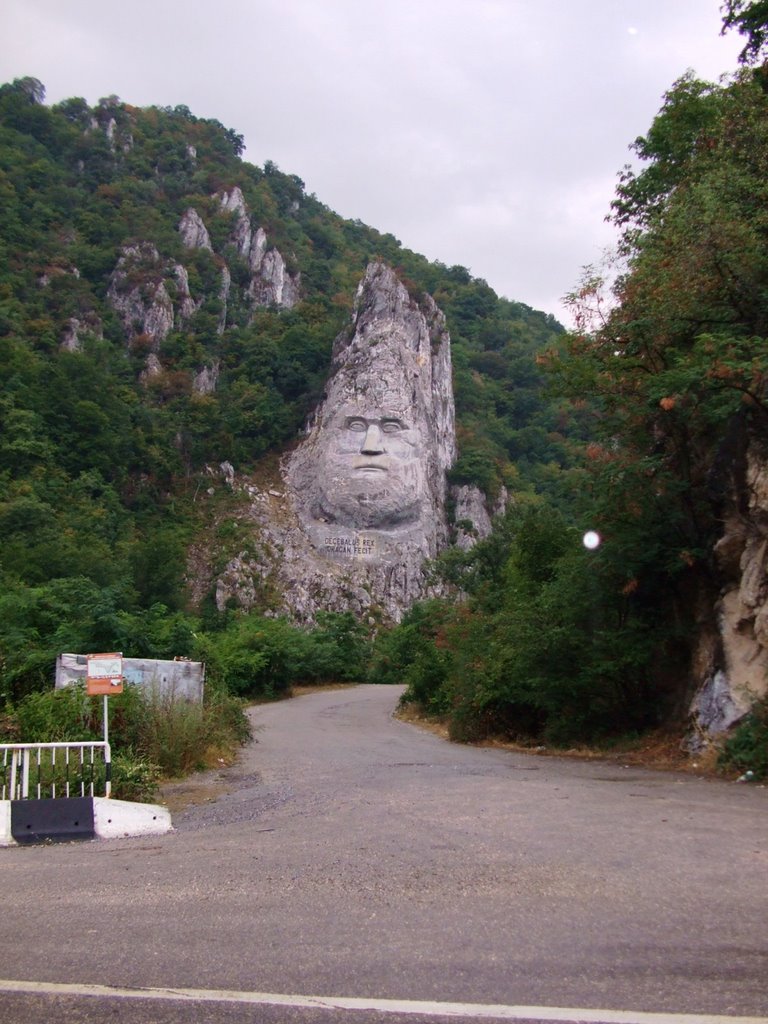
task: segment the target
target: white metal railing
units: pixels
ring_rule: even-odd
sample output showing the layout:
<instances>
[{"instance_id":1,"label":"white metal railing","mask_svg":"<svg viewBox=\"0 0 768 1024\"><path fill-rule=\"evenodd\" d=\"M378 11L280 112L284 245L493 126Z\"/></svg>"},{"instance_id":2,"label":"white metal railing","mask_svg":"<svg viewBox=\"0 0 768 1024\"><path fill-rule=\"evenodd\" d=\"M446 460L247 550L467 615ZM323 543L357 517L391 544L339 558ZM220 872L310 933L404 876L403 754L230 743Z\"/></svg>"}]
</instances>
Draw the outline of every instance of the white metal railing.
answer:
<instances>
[{"instance_id":1,"label":"white metal railing","mask_svg":"<svg viewBox=\"0 0 768 1024\"><path fill-rule=\"evenodd\" d=\"M0 791L2 800L22 800L78 796L83 797L96 795L96 790L104 787L104 796L111 797L111 745L105 741L79 741L72 742L0 744ZM97 752L104 755L97 758Z\"/></svg>"}]
</instances>

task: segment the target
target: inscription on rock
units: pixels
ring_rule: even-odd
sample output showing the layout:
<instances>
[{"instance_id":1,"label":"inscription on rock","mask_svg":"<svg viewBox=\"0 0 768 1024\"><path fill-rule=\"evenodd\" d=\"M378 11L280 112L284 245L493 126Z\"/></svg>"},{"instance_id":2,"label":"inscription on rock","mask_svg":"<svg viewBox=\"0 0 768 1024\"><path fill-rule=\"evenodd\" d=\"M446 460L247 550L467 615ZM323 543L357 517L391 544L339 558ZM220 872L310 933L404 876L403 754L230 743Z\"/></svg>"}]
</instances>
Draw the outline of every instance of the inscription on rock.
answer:
<instances>
[{"instance_id":1,"label":"inscription on rock","mask_svg":"<svg viewBox=\"0 0 768 1024\"><path fill-rule=\"evenodd\" d=\"M359 536L331 536L325 538L324 547L324 553L331 555L345 555L351 557L372 557L376 555L376 543L374 538Z\"/></svg>"}]
</instances>

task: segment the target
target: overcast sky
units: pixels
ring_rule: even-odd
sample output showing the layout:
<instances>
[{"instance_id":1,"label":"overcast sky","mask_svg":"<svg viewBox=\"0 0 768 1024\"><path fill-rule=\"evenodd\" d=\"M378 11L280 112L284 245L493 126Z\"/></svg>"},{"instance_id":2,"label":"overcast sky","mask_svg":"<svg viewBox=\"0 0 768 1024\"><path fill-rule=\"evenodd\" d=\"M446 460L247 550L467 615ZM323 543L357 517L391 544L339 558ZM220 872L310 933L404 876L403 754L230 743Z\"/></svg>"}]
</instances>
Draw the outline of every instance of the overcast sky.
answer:
<instances>
[{"instance_id":1,"label":"overcast sky","mask_svg":"<svg viewBox=\"0 0 768 1024\"><path fill-rule=\"evenodd\" d=\"M503 295L567 319L560 298L577 284L582 266L598 261L613 232L604 222L620 168L630 159L629 143L647 130L669 86L690 67L709 80L735 69L742 40L736 34L721 37L720 0L220 0L131 0L0 0L0 82L29 75L45 83L48 103L79 95L92 104L111 93L136 106L185 104L199 117L213 117L245 136L247 160L260 165L267 159L304 180L307 190L344 217L360 219L432 259L466 266Z\"/></svg>"}]
</instances>

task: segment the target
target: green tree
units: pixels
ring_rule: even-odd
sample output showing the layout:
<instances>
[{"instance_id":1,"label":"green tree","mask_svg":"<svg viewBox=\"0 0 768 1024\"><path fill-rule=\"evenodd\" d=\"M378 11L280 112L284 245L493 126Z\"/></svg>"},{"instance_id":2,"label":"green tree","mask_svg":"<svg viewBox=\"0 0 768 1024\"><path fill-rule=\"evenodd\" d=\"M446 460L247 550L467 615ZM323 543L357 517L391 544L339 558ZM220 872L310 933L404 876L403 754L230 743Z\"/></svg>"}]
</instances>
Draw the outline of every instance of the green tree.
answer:
<instances>
[{"instance_id":1,"label":"green tree","mask_svg":"<svg viewBox=\"0 0 768 1024\"><path fill-rule=\"evenodd\" d=\"M744 64L752 64L765 57L766 46L768 45L768 0L725 0L721 8L723 15L723 33L734 28L742 35L746 37L747 41L739 57L740 62Z\"/></svg>"}]
</instances>

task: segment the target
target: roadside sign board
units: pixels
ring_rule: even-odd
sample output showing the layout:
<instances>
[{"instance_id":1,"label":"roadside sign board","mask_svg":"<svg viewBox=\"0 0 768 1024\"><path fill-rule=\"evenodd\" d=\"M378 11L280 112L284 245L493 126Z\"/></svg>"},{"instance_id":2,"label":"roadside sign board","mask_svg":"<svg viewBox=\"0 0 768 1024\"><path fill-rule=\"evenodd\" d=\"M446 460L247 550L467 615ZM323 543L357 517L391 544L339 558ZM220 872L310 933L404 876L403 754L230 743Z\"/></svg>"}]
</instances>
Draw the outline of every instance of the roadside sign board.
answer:
<instances>
[{"instance_id":1,"label":"roadside sign board","mask_svg":"<svg viewBox=\"0 0 768 1024\"><path fill-rule=\"evenodd\" d=\"M123 692L123 678L122 653L111 653L107 654L91 654L87 655L86 691L88 695L107 695L119 694Z\"/></svg>"}]
</instances>

